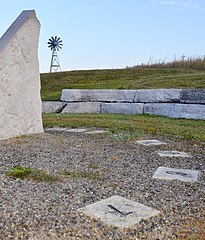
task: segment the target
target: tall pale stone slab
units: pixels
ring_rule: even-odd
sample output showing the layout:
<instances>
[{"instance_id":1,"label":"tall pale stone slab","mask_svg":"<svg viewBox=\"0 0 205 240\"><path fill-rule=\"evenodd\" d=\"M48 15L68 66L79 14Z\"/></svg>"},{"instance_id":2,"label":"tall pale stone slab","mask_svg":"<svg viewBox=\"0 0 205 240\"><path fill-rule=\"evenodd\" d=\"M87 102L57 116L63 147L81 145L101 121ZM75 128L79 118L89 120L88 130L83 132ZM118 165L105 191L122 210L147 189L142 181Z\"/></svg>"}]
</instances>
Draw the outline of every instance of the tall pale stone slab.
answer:
<instances>
[{"instance_id":1,"label":"tall pale stone slab","mask_svg":"<svg viewBox=\"0 0 205 240\"><path fill-rule=\"evenodd\" d=\"M38 45L40 29L40 24L37 18L34 10L30 10L26 11L23 11L10 27L0 39L0 139L5 139L22 135L37 133L43 132L41 111L40 84L40 80L38 56Z\"/></svg>"}]
</instances>

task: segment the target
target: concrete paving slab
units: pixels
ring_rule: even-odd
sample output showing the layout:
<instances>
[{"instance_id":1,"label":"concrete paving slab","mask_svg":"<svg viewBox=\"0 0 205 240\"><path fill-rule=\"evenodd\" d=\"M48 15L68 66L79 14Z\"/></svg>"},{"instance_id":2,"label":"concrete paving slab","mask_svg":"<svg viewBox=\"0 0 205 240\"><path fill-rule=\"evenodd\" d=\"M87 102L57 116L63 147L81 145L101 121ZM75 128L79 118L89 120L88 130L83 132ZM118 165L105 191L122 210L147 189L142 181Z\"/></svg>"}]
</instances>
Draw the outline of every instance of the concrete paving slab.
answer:
<instances>
[{"instance_id":1,"label":"concrete paving slab","mask_svg":"<svg viewBox=\"0 0 205 240\"><path fill-rule=\"evenodd\" d=\"M150 139L152 140L140 140L136 141L136 143L147 146L155 145L159 145L168 144L155 139Z\"/></svg>"},{"instance_id":2,"label":"concrete paving slab","mask_svg":"<svg viewBox=\"0 0 205 240\"><path fill-rule=\"evenodd\" d=\"M159 167L156 171L153 176L153 178L163 179L170 180L178 180L190 182L194 182L197 181L199 173L199 171L195 170L180 169L172 168L163 167Z\"/></svg>"},{"instance_id":3,"label":"concrete paving slab","mask_svg":"<svg viewBox=\"0 0 205 240\"><path fill-rule=\"evenodd\" d=\"M56 131L61 132L66 130L66 128L56 127L52 127L54 128L46 128L46 131Z\"/></svg>"},{"instance_id":4,"label":"concrete paving slab","mask_svg":"<svg viewBox=\"0 0 205 240\"><path fill-rule=\"evenodd\" d=\"M106 133L109 131L105 130L101 129L103 130L96 130L84 132L87 134L101 134Z\"/></svg>"},{"instance_id":5,"label":"concrete paving slab","mask_svg":"<svg viewBox=\"0 0 205 240\"><path fill-rule=\"evenodd\" d=\"M143 219L147 219L156 215L160 213L160 211L154 209L140 203L132 201L120 196L112 196L112 197L102 200L79 209L78 210L91 217L99 219L106 223L106 224L117 227L122 228L130 227L138 223Z\"/></svg>"},{"instance_id":6,"label":"concrete paving slab","mask_svg":"<svg viewBox=\"0 0 205 240\"><path fill-rule=\"evenodd\" d=\"M77 133L82 133L88 131L88 129L82 128L77 128L73 129L66 129L66 132Z\"/></svg>"},{"instance_id":7,"label":"concrete paving slab","mask_svg":"<svg viewBox=\"0 0 205 240\"><path fill-rule=\"evenodd\" d=\"M186 152L174 151L161 151L157 153L162 157L178 157L189 158L190 157L189 154L185 153Z\"/></svg>"}]
</instances>

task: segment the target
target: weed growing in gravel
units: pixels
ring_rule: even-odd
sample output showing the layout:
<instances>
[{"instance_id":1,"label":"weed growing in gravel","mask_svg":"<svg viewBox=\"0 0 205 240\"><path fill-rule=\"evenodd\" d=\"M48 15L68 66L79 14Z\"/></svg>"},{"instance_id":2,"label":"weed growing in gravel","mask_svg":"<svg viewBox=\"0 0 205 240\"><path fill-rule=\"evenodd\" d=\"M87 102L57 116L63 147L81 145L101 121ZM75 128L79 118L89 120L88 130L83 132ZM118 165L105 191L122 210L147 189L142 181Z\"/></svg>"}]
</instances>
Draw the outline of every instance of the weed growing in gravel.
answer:
<instances>
[{"instance_id":1,"label":"weed growing in gravel","mask_svg":"<svg viewBox=\"0 0 205 240\"><path fill-rule=\"evenodd\" d=\"M52 175L50 175L44 171L43 170L28 168L20 166L15 166L10 168L8 173L6 175L10 177L23 179L30 179L35 181L44 182L55 182L61 180L57 177Z\"/></svg>"},{"instance_id":2,"label":"weed growing in gravel","mask_svg":"<svg viewBox=\"0 0 205 240\"><path fill-rule=\"evenodd\" d=\"M108 187L110 187L114 190L120 187L118 183L114 182L112 182L108 184Z\"/></svg>"},{"instance_id":3,"label":"weed growing in gravel","mask_svg":"<svg viewBox=\"0 0 205 240\"><path fill-rule=\"evenodd\" d=\"M112 156L111 159L113 161L118 161L119 159L120 158L116 156Z\"/></svg>"},{"instance_id":4,"label":"weed growing in gravel","mask_svg":"<svg viewBox=\"0 0 205 240\"><path fill-rule=\"evenodd\" d=\"M74 172L66 171L63 173L67 176L74 178L81 178L91 180L103 180L104 178L102 174L96 173L90 171L86 172Z\"/></svg>"},{"instance_id":5,"label":"weed growing in gravel","mask_svg":"<svg viewBox=\"0 0 205 240\"><path fill-rule=\"evenodd\" d=\"M88 168L91 169L97 169L98 168L97 164L93 163L89 163Z\"/></svg>"},{"instance_id":6,"label":"weed growing in gravel","mask_svg":"<svg viewBox=\"0 0 205 240\"><path fill-rule=\"evenodd\" d=\"M7 172L7 176L9 176L17 178L24 179L26 178L31 174L32 170L31 168L26 168L19 166L14 166L16 167L12 167L10 168L8 174Z\"/></svg>"},{"instance_id":7,"label":"weed growing in gravel","mask_svg":"<svg viewBox=\"0 0 205 240\"><path fill-rule=\"evenodd\" d=\"M130 141L138 139L143 136L144 136L144 135L143 131L138 131L138 133L125 133L125 132L117 134L110 133L109 136L110 139L116 141Z\"/></svg>"}]
</instances>

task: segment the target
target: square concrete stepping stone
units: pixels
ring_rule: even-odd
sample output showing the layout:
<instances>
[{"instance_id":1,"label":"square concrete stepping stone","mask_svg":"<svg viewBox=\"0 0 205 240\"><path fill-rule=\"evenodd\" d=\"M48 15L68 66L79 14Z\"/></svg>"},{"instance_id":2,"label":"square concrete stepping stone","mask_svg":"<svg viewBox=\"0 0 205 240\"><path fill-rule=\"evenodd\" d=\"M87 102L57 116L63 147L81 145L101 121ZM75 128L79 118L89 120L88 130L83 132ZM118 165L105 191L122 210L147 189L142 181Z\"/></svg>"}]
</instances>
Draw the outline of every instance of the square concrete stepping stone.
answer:
<instances>
[{"instance_id":1,"label":"square concrete stepping stone","mask_svg":"<svg viewBox=\"0 0 205 240\"><path fill-rule=\"evenodd\" d=\"M112 197L102 200L79 209L78 210L91 217L99 219L106 223L106 224L121 228L130 227L135 224L140 222L143 219L147 219L160 213L159 211L149 207L140 203L129 200L120 196L112 196Z\"/></svg>"},{"instance_id":2,"label":"square concrete stepping stone","mask_svg":"<svg viewBox=\"0 0 205 240\"><path fill-rule=\"evenodd\" d=\"M84 133L88 134L101 134L109 132L106 130L95 130L86 132Z\"/></svg>"},{"instance_id":3,"label":"square concrete stepping stone","mask_svg":"<svg viewBox=\"0 0 205 240\"><path fill-rule=\"evenodd\" d=\"M72 129L66 129L66 132L77 133L82 133L88 131L88 129L80 128L76 128Z\"/></svg>"},{"instance_id":4,"label":"square concrete stepping stone","mask_svg":"<svg viewBox=\"0 0 205 240\"><path fill-rule=\"evenodd\" d=\"M170 180L179 180L184 181L193 182L197 181L199 172L200 171L194 170L181 169L171 168L163 167L159 167L156 171L153 176L153 178L163 179Z\"/></svg>"},{"instance_id":5,"label":"square concrete stepping stone","mask_svg":"<svg viewBox=\"0 0 205 240\"><path fill-rule=\"evenodd\" d=\"M165 143L155 139L151 139L153 140L142 140L136 141L137 143L143 145L147 146L156 145L162 145L167 143Z\"/></svg>"},{"instance_id":6,"label":"square concrete stepping stone","mask_svg":"<svg viewBox=\"0 0 205 240\"><path fill-rule=\"evenodd\" d=\"M178 151L161 151L157 153L162 157L184 157L185 159L185 157L189 158L190 157L187 153Z\"/></svg>"},{"instance_id":7,"label":"square concrete stepping stone","mask_svg":"<svg viewBox=\"0 0 205 240\"><path fill-rule=\"evenodd\" d=\"M52 128L48 128L45 130L50 131L56 131L61 132L66 130L66 128L58 127L54 127Z\"/></svg>"}]
</instances>

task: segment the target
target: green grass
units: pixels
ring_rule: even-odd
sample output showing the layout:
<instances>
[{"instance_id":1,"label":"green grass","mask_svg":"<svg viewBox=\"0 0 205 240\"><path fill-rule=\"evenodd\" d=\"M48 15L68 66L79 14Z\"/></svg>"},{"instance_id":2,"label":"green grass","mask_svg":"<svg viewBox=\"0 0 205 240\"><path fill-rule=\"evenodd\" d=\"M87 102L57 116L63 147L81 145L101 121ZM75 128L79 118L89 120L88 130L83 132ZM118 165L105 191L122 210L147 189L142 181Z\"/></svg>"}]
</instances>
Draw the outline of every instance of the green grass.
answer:
<instances>
[{"instance_id":1,"label":"green grass","mask_svg":"<svg viewBox=\"0 0 205 240\"><path fill-rule=\"evenodd\" d=\"M17 178L23 179L21 180L27 179L35 181L44 182L55 182L60 180L58 177L51 175L42 170L29 168L24 167L20 166L15 166L10 168L8 173L6 175L10 177Z\"/></svg>"},{"instance_id":2,"label":"green grass","mask_svg":"<svg viewBox=\"0 0 205 240\"><path fill-rule=\"evenodd\" d=\"M112 114L43 114L43 121L44 127L51 127L55 126L66 127L90 127L105 128L109 130L112 134L118 134L122 140L130 140L139 138L143 138L147 135L153 136L158 135L166 137L187 140L191 140L199 142L201 141L205 141L205 121L201 120L174 119L167 118L167 117L148 115L134 115Z\"/></svg>"},{"instance_id":3,"label":"green grass","mask_svg":"<svg viewBox=\"0 0 205 240\"><path fill-rule=\"evenodd\" d=\"M42 100L59 100L61 95L62 89L145 89L168 88L205 88L205 72L204 68L199 67L205 61L191 59L186 62L174 62L170 65L164 64L155 66L131 67L133 68L120 69L73 71L41 74L41 83L42 87L41 92ZM60 126L63 127L92 127L105 128L109 129L111 133L111 137L121 140L130 140L138 138L142 138L146 135L158 135L172 137L186 140L205 141L205 121L180 119L172 119L159 116L137 115L103 114L43 114L43 121L44 127ZM117 138L114 134L118 134Z\"/></svg>"},{"instance_id":4,"label":"green grass","mask_svg":"<svg viewBox=\"0 0 205 240\"><path fill-rule=\"evenodd\" d=\"M18 178L23 179L27 178L30 174L31 174L32 170L31 168L27 168L20 166L14 166L16 167L12 167L10 168L8 174L7 172L7 176Z\"/></svg>"},{"instance_id":5,"label":"green grass","mask_svg":"<svg viewBox=\"0 0 205 240\"><path fill-rule=\"evenodd\" d=\"M154 68L146 67L132 67L134 68L119 69L97 70L88 70L72 71L52 73L45 73L41 74L41 94L42 100L59 100L61 95L62 89L137 89L176 88L205 88L205 70L201 70L182 68L172 68L158 67Z\"/></svg>"},{"instance_id":6,"label":"green grass","mask_svg":"<svg viewBox=\"0 0 205 240\"><path fill-rule=\"evenodd\" d=\"M6 176L14 178L18 178L23 180L28 179L26 180L31 180L41 182L58 182L63 180L59 177L52 175L49 174L42 170L29 168L24 167L20 166L13 166L15 167L11 167L6 175ZM90 170L88 171L81 172L83 171L76 172L70 171L63 171L65 172L61 173L61 177L64 176L68 176L74 178L78 178L92 180L103 180L104 178L104 174L100 173L95 173ZM93 164L92 164L87 167L90 169L97 169L97 165Z\"/></svg>"}]
</instances>

